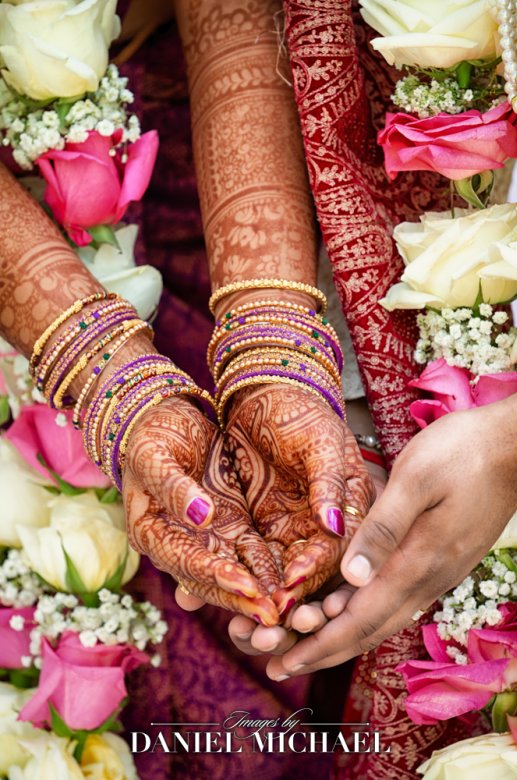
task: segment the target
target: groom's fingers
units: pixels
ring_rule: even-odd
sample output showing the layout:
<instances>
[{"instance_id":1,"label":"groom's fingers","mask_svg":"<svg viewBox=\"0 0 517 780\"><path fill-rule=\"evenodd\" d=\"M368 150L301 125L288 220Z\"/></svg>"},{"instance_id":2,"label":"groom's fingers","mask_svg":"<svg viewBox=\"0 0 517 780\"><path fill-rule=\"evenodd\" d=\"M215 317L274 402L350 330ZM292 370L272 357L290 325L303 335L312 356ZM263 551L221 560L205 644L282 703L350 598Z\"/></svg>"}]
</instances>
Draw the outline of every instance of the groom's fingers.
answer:
<instances>
[{"instance_id":1,"label":"groom's fingers","mask_svg":"<svg viewBox=\"0 0 517 780\"><path fill-rule=\"evenodd\" d=\"M178 605L185 611L196 611L207 603L202 599L184 590L184 586L177 586L175 592L175 599Z\"/></svg>"},{"instance_id":2,"label":"groom's fingers","mask_svg":"<svg viewBox=\"0 0 517 780\"><path fill-rule=\"evenodd\" d=\"M415 521L427 508L428 498L424 491L415 489L419 477L405 465L404 469L395 469L383 493L373 506L353 537L341 564L341 570L344 578L353 585L360 587L370 582L390 558L399 548Z\"/></svg>"},{"instance_id":3,"label":"groom's fingers","mask_svg":"<svg viewBox=\"0 0 517 780\"><path fill-rule=\"evenodd\" d=\"M254 621L240 615L233 618L228 627L229 636L238 649L248 655L259 655L265 653L284 653L294 645L297 640L296 634L279 626L269 628L258 626Z\"/></svg>"}]
</instances>

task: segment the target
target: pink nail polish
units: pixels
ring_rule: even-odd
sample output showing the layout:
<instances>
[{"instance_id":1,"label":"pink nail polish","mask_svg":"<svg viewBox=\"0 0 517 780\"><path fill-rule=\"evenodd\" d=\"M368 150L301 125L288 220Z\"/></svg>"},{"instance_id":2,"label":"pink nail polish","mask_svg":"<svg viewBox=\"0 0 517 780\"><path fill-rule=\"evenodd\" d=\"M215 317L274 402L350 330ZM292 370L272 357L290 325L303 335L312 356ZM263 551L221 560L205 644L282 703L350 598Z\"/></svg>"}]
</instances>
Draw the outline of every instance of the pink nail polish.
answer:
<instances>
[{"instance_id":1,"label":"pink nail polish","mask_svg":"<svg viewBox=\"0 0 517 780\"><path fill-rule=\"evenodd\" d=\"M199 497L195 497L187 506L186 513L188 517L195 525L199 526L203 524L208 516L210 511L210 505L203 499Z\"/></svg>"},{"instance_id":2,"label":"pink nail polish","mask_svg":"<svg viewBox=\"0 0 517 780\"><path fill-rule=\"evenodd\" d=\"M265 626L265 624L262 619L258 614L253 614L252 617L256 622L263 626Z\"/></svg>"},{"instance_id":3,"label":"pink nail polish","mask_svg":"<svg viewBox=\"0 0 517 780\"><path fill-rule=\"evenodd\" d=\"M296 601L294 598L290 598L284 607L281 611L281 615L288 613L291 608L295 605Z\"/></svg>"},{"instance_id":4,"label":"pink nail polish","mask_svg":"<svg viewBox=\"0 0 517 780\"><path fill-rule=\"evenodd\" d=\"M327 510L327 526L331 531L337 535L341 536L345 536L345 525L343 515L340 509L336 507L332 507Z\"/></svg>"},{"instance_id":5,"label":"pink nail polish","mask_svg":"<svg viewBox=\"0 0 517 780\"><path fill-rule=\"evenodd\" d=\"M289 583L284 586L288 589L289 589L293 588L303 583L307 580L307 576L301 576Z\"/></svg>"}]
</instances>

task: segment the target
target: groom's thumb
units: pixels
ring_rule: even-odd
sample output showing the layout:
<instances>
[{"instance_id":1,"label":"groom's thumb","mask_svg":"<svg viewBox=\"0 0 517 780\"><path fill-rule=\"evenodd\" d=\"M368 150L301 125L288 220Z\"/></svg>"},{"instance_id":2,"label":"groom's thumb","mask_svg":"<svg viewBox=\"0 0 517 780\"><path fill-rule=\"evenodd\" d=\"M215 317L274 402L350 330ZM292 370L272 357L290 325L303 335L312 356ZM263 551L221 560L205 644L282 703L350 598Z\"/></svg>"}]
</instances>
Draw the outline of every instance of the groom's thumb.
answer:
<instances>
[{"instance_id":1,"label":"groom's thumb","mask_svg":"<svg viewBox=\"0 0 517 780\"><path fill-rule=\"evenodd\" d=\"M427 508L406 479L393 475L380 498L376 501L354 535L341 563L341 570L344 577L351 584L359 587L368 583L382 568L394 551L399 547L416 519Z\"/></svg>"}]
</instances>

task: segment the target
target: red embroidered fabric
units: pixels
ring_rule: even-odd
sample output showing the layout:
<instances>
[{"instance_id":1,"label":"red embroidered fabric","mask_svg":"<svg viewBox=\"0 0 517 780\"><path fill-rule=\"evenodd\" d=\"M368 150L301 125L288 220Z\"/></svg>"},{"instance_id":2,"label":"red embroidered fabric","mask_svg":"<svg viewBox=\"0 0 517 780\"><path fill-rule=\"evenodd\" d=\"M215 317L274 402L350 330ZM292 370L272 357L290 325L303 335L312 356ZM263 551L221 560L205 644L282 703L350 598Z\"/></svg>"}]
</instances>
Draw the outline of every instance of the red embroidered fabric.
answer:
<instances>
[{"instance_id":1,"label":"red embroidered fabric","mask_svg":"<svg viewBox=\"0 0 517 780\"><path fill-rule=\"evenodd\" d=\"M450 193L443 179L428 173L405 173L390 183L384 170L382 153L376 141L397 75L368 45L369 28L363 23L352 0L285 0L286 36L310 180L322 234L330 256L335 283L351 333L371 412L388 462L392 461L416 431L407 411L415 396L406 383L418 373L412 357L416 334L414 314L404 313L389 314L377 303L401 274L402 262L391 237L393 228L402 219L416 220L423 210L446 210ZM399 662L425 654L417 624L384 642L378 649L358 661L351 692L343 720L348 722L367 721L382 732L385 744L391 745L391 753L342 756L335 766L335 777L374 780L417 778L415 770L433 750L477 732L477 727L451 722L419 728L408 719L404 708L405 684L395 669Z\"/></svg>"}]
</instances>

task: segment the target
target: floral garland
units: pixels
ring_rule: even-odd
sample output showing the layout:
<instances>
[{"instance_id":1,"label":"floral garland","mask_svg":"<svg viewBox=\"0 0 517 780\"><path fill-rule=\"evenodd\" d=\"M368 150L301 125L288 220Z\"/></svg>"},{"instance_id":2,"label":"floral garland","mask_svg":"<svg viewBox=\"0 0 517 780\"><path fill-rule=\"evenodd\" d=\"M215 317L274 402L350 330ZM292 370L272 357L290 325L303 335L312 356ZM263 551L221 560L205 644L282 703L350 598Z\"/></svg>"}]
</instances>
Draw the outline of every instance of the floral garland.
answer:
<instances>
[{"instance_id":1,"label":"floral garland","mask_svg":"<svg viewBox=\"0 0 517 780\"><path fill-rule=\"evenodd\" d=\"M517 328L512 325L508 304L517 297L517 211L515 204L489 205L496 171L517 155L517 3L512 0L459 0L429 3L417 0L360 0L362 16L381 36L372 40L372 47L403 72L391 99L405 113L388 113L378 140L383 148L388 176L392 179L405 170L432 170L450 179L451 212L422 214L419 224L404 222L395 228L394 238L405 265L404 274L380 303L388 310L416 308L419 337L414 358L426 368L410 385L425 392L425 397L412 403L409 412L422 429L447 413L491 403L517 393ZM417 724L428 724L477 711L486 714L494 733L457 743L437 752L417 771L429 780L466 776L512 777L517 767L517 702L515 664L517 657L517 513L487 556L461 584L443 597L431 624L422 626L424 642L431 660L405 662L400 668L408 686L407 713ZM458 196L466 202L466 208L457 208Z\"/></svg>"},{"instance_id":2,"label":"floral garland","mask_svg":"<svg viewBox=\"0 0 517 780\"><path fill-rule=\"evenodd\" d=\"M150 603L137 601L123 589L139 568L139 556L128 546L123 509L118 492L86 457L80 435L67 414L49 409L29 378L26 360L4 343L0 345L0 425L5 429L0 439L0 489L2 496L0 533L0 776L15 780L30 780L37 776L53 777L139 780L129 748L118 735L118 718L127 698L125 675L143 664L159 665L158 648L168 630L159 610ZM138 116L128 111L134 99L126 80L108 60L108 46L121 30L114 0L62 0L58 3L4 0L0 4L0 150L3 160L49 211L85 264L106 288L130 299L144 319L153 315L163 287L157 270L135 264L133 253L138 227L121 223L130 202L140 200L149 183L157 152L157 132L141 134Z\"/></svg>"}]
</instances>

